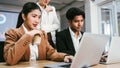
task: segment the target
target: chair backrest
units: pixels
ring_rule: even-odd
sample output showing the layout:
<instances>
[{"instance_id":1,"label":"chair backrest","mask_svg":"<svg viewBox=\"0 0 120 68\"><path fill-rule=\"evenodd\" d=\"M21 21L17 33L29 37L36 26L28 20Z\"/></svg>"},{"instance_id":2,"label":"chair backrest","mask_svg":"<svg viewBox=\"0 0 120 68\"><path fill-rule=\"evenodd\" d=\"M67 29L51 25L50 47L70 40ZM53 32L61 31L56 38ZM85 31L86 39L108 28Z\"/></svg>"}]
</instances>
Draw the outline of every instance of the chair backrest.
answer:
<instances>
[{"instance_id":1,"label":"chair backrest","mask_svg":"<svg viewBox=\"0 0 120 68\"><path fill-rule=\"evenodd\" d=\"M5 42L4 41L0 41L0 62L4 62L5 61L3 56L4 54L4 44Z\"/></svg>"}]
</instances>

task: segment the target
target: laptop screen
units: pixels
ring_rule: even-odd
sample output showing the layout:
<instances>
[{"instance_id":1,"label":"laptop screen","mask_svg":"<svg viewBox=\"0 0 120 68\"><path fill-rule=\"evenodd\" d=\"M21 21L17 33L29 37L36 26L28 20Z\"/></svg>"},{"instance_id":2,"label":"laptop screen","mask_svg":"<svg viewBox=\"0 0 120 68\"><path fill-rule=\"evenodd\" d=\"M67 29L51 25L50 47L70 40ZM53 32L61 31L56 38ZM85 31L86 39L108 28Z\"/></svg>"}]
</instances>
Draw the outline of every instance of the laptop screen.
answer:
<instances>
[{"instance_id":1,"label":"laptop screen","mask_svg":"<svg viewBox=\"0 0 120 68\"><path fill-rule=\"evenodd\" d=\"M78 50L75 55L74 59L71 65L71 68L78 68L86 66L84 67L88 66L86 67L93 65L98 64L102 55L103 52L107 43L108 41L109 43L109 38L111 38L107 35L99 34L85 33L84 33L82 38L80 44L79 43L80 46Z\"/></svg>"}]
</instances>

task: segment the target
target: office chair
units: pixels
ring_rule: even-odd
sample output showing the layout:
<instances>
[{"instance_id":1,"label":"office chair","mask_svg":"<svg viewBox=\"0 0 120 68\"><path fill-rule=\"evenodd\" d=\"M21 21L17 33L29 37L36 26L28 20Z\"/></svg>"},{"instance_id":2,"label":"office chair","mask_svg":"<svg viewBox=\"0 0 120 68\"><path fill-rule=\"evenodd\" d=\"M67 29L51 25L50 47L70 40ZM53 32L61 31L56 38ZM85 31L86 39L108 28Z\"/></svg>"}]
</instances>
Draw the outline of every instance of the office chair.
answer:
<instances>
[{"instance_id":1,"label":"office chair","mask_svg":"<svg viewBox=\"0 0 120 68\"><path fill-rule=\"evenodd\" d=\"M4 41L0 41L0 62L4 62L5 61L3 56L4 54L4 44L5 42Z\"/></svg>"}]
</instances>

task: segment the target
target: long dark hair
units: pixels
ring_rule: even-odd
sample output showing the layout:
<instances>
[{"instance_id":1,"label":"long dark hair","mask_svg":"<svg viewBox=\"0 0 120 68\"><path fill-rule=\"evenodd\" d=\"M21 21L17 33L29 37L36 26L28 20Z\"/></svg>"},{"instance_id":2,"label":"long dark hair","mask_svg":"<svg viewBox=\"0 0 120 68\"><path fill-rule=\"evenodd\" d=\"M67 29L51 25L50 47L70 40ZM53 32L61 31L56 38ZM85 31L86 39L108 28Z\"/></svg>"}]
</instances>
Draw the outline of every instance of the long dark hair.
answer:
<instances>
[{"instance_id":1,"label":"long dark hair","mask_svg":"<svg viewBox=\"0 0 120 68\"><path fill-rule=\"evenodd\" d=\"M23 23L24 22L22 16L22 12L27 18L28 13L32 11L32 10L39 9L41 11L39 7L36 3L32 2L28 2L25 4L24 5L22 10L19 14L17 23L16 28L19 28Z\"/></svg>"}]
</instances>

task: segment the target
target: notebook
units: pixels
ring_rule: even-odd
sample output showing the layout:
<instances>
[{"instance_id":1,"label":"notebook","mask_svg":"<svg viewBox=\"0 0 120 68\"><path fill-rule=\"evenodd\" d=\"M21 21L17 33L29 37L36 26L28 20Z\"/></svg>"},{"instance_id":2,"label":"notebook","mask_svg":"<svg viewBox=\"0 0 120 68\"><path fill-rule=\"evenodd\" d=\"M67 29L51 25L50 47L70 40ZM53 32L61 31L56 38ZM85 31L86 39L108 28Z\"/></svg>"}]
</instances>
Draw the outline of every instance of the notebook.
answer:
<instances>
[{"instance_id":1,"label":"notebook","mask_svg":"<svg viewBox=\"0 0 120 68\"><path fill-rule=\"evenodd\" d=\"M79 46L79 48L75 55L74 59L71 64L71 66L69 62L68 64L63 62L64 63L58 63L50 65L46 65L45 67L51 67L55 68L53 67L64 68L70 68L68 67L73 68L75 68L88 67L92 65L95 65L99 63L101 57L106 45L109 40L109 36L100 34L85 33L84 33L80 43Z\"/></svg>"},{"instance_id":2,"label":"notebook","mask_svg":"<svg viewBox=\"0 0 120 68\"><path fill-rule=\"evenodd\" d=\"M120 37L113 37L111 38L110 47L108 53L107 59L106 62L101 62L99 63L108 64L116 63L120 62Z\"/></svg>"}]
</instances>

